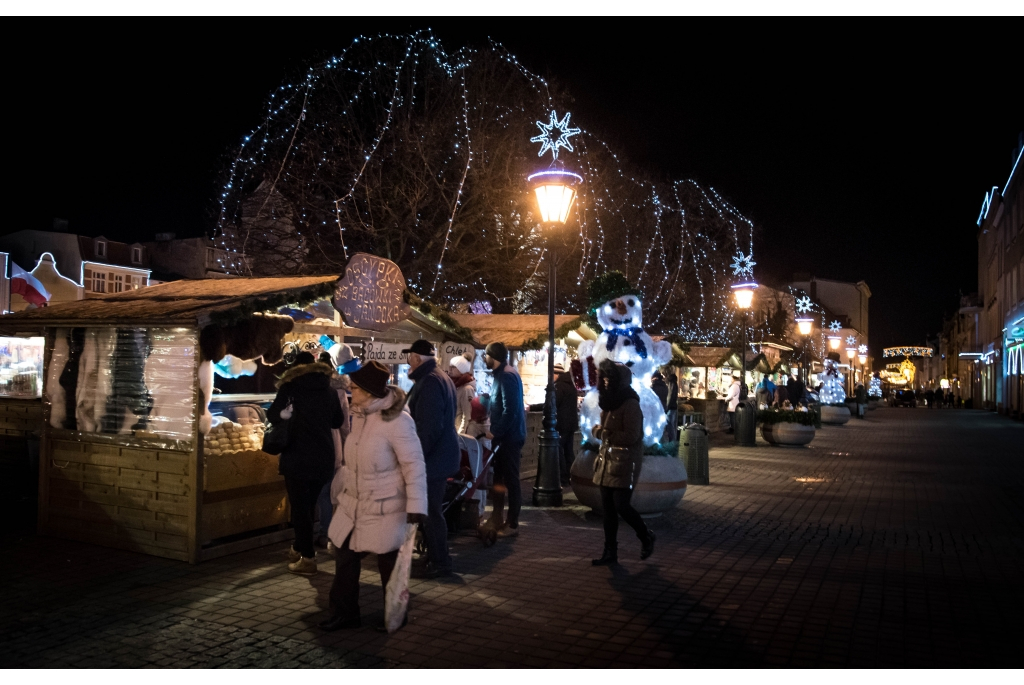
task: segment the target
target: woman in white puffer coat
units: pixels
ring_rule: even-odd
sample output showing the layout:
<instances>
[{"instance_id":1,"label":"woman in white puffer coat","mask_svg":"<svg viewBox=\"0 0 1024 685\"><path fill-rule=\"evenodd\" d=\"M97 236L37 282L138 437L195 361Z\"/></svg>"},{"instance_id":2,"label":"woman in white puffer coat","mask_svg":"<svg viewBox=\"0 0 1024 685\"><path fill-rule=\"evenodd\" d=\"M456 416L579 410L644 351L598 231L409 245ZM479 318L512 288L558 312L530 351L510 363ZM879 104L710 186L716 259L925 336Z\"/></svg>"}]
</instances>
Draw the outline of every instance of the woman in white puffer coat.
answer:
<instances>
[{"instance_id":1,"label":"woman in white puffer coat","mask_svg":"<svg viewBox=\"0 0 1024 685\"><path fill-rule=\"evenodd\" d=\"M352 429L345 442L343 461L332 482L331 499L335 506L328 533L336 549L336 572L330 595L330 604L335 614L319 626L328 631L360 627L359 590L360 560L371 552L376 554L382 583L386 587L396 562L398 550L404 541L406 524L420 522L427 512L426 473L422 450L413 419L404 411L405 395L401 389L387 384L389 373L386 367L376 362L371 362L349 375L352 385Z\"/></svg>"}]
</instances>

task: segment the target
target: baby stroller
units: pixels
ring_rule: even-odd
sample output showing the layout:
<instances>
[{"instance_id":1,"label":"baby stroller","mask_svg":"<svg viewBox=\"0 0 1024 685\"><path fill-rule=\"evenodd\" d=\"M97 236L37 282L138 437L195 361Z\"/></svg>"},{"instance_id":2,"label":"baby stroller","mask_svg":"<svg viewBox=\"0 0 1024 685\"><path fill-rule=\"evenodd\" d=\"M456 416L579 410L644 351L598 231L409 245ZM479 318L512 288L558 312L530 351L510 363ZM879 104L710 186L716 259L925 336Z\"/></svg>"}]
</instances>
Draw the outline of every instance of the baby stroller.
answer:
<instances>
[{"instance_id":1,"label":"baby stroller","mask_svg":"<svg viewBox=\"0 0 1024 685\"><path fill-rule=\"evenodd\" d=\"M466 526L464 522L468 519L471 523L469 527L476 527L485 546L494 544L497 532L478 526L483 517L486 504L487 491L492 483L492 467L494 452L483 448L479 441L467 435L459 435L461 454L460 470L448 480L442 507L450 537ZM416 548L417 554L426 554L422 527L417 539Z\"/></svg>"}]
</instances>

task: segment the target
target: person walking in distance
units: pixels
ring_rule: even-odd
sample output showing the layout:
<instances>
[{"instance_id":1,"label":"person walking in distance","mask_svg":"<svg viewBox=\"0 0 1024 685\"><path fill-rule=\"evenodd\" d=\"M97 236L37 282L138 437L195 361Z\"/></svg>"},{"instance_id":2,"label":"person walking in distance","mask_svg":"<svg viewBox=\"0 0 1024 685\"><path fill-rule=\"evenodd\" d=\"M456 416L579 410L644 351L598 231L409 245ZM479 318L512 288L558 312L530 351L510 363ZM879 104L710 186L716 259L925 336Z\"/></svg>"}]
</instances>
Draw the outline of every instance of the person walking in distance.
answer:
<instances>
[{"instance_id":1,"label":"person walking in distance","mask_svg":"<svg viewBox=\"0 0 1024 685\"><path fill-rule=\"evenodd\" d=\"M476 437L468 432L472 421L472 402L476 395L476 383L472 372L472 363L465 357L460 355L452 358L450 362L448 373L456 389L456 407L455 424L457 433L470 435Z\"/></svg>"},{"instance_id":2,"label":"person walking in distance","mask_svg":"<svg viewBox=\"0 0 1024 685\"><path fill-rule=\"evenodd\" d=\"M310 576L317 572L313 535L314 518L317 499L324 485L334 476L335 450L332 429L341 429L343 421L343 415L337 392L330 386L334 370L331 365L316 362L310 352L302 352L297 356L295 365L284 373L279 380L277 396L267 412L268 419L274 424L289 417L281 415L290 407L289 444L280 455L279 472L284 478L291 510L291 522L295 532L295 542L289 553L289 572Z\"/></svg>"},{"instance_id":3,"label":"person walking in distance","mask_svg":"<svg viewBox=\"0 0 1024 685\"><path fill-rule=\"evenodd\" d=\"M329 597L333 616L318 625L325 631L359 628L361 624L359 593L360 561L369 553L375 553L382 586L386 588L397 559L397 553L404 540L406 524L422 522L428 509L426 467L414 420L403 410L405 395L398 386L387 385L389 370L378 362L372 361L350 374L352 385L352 430L347 439L342 463L331 484L331 499L336 508L328 532L336 548L336 571Z\"/></svg>"},{"instance_id":4,"label":"person walking in distance","mask_svg":"<svg viewBox=\"0 0 1024 685\"><path fill-rule=\"evenodd\" d=\"M557 417L556 428L560 437L560 445L562 460L560 467L560 480L563 487L570 484L570 470L575 457L575 434L579 426L578 395L571 373L566 371L561 364L554 364L555 382L554 381L556 413ZM544 411L544 403L530 405L530 411Z\"/></svg>"},{"instance_id":5,"label":"person walking in distance","mask_svg":"<svg viewBox=\"0 0 1024 685\"><path fill-rule=\"evenodd\" d=\"M487 525L495 529L499 537L512 537L518 535L519 518L522 502L520 475L521 454L526 435L525 412L522 383L518 374L507 365L508 353L504 343L492 342L485 349L484 362L493 373L493 381L489 407L490 431L486 437L491 440L494 453L494 487L492 493L493 512ZM503 521L506 493L508 497L508 518Z\"/></svg>"},{"instance_id":6,"label":"person walking in distance","mask_svg":"<svg viewBox=\"0 0 1024 685\"><path fill-rule=\"evenodd\" d=\"M667 385L666 420L666 428L662 439L667 442L676 442L678 439L678 400L679 390L676 371L675 368L670 367L668 372L666 381Z\"/></svg>"},{"instance_id":7,"label":"person walking in distance","mask_svg":"<svg viewBox=\"0 0 1024 685\"><path fill-rule=\"evenodd\" d=\"M732 382L729 388L728 393L725 399L727 403L727 411L729 419L729 428L727 433L732 434L736 428L736 420L735 415L740 399L740 380L739 373L735 372L732 377Z\"/></svg>"},{"instance_id":8,"label":"person walking in distance","mask_svg":"<svg viewBox=\"0 0 1024 685\"><path fill-rule=\"evenodd\" d=\"M447 541L447 525L442 508L448 477L459 470L461 453L455 427L456 405L456 388L451 379L437 367L434 347L428 340L419 339L402 353L408 355L409 377L414 383L406 402L420 440L426 469L428 512L424 533L428 554L428 563L413 570L417 578L432 578L452 574L452 564Z\"/></svg>"},{"instance_id":9,"label":"person walking in distance","mask_svg":"<svg viewBox=\"0 0 1024 685\"><path fill-rule=\"evenodd\" d=\"M594 483L600 487L605 537L604 551L601 557L592 561L595 566L617 564L617 542L618 520L620 515L633 528L641 542L641 559L647 559L653 552L656 535L646 525L631 503L631 496L640 474L643 456L643 417L638 395L630 386L632 374L627 366L606 360L601 363L598 372L599 405L602 411L600 423L592 429L593 436L601 441L601 447L595 468Z\"/></svg>"}]
</instances>

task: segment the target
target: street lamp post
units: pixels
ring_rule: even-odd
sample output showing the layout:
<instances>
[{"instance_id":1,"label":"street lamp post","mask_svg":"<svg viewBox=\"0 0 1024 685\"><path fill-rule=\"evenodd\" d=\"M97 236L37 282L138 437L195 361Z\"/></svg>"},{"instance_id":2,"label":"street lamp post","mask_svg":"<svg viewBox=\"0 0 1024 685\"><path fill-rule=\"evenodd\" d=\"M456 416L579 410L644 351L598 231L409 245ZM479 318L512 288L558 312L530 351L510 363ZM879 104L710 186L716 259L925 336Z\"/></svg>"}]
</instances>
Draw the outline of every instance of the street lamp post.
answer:
<instances>
[{"instance_id":1,"label":"street lamp post","mask_svg":"<svg viewBox=\"0 0 1024 685\"><path fill-rule=\"evenodd\" d=\"M847 347L846 351L850 372L850 379L848 396L852 397L854 395L855 387L855 369L853 365L853 361L857 353L857 347Z\"/></svg>"},{"instance_id":2,"label":"street lamp post","mask_svg":"<svg viewBox=\"0 0 1024 685\"><path fill-rule=\"evenodd\" d=\"M797 317L796 321L799 333L804 337L804 342L802 348L801 363L803 374L802 380L806 387L809 382L809 371L807 367L807 348L809 344L809 337L812 331L813 318L807 317Z\"/></svg>"},{"instance_id":3,"label":"street lamp post","mask_svg":"<svg viewBox=\"0 0 1024 685\"><path fill-rule=\"evenodd\" d=\"M742 314L742 346L740 354L741 368L739 403L736 412L744 412L737 415L737 425L734 434L736 444L743 446L755 446L754 429L752 411L747 402L746 371L745 357L747 344L746 335L747 312L751 307L754 291L759 285L752 281L736 283L732 287L736 303Z\"/></svg>"},{"instance_id":4,"label":"street lamp post","mask_svg":"<svg viewBox=\"0 0 1024 685\"><path fill-rule=\"evenodd\" d=\"M556 270L553 233L555 228L564 225L576 195L575 185L583 180L578 174L562 169L549 169L532 174L527 180L533 185L543 225L547 226L548 274L548 332L547 383L545 397L543 427L539 439L538 469L532 499L534 506L549 506L556 507L562 505L562 492L560 478L560 436L557 430L557 419L554 383L556 282Z\"/></svg>"}]
</instances>

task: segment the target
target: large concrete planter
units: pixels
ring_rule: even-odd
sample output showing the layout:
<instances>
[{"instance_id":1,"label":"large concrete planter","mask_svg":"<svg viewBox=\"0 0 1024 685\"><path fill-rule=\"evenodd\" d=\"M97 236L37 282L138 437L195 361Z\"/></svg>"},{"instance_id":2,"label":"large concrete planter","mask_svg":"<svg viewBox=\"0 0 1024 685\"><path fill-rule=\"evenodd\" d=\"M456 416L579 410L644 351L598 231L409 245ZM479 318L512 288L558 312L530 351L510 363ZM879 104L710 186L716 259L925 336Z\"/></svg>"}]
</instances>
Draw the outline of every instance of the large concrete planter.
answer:
<instances>
[{"instance_id":1,"label":"large concrete planter","mask_svg":"<svg viewBox=\"0 0 1024 685\"><path fill-rule=\"evenodd\" d=\"M845 406L841 406L821 405L821 421L823 424L836 425L842 425L847 423L851 417L851 411Z\"/></svg>"},{"instance_id":2,"label":"large concrete planter","mask_svg":"<svg viewBox=\"0 0 1024 685\"><path fill-rule=\"evenodd\" d=\"M781 446L800 446L808 444L812 441L815 435L815 427L789 422L779 422L781 423L769 424L765 423L761 425L761 433L763 438L772 445Z\"/></svg>"},{"instance_id":3,"label":"large concrete planter","mask_svg":"<svg viewBox=\"0 0 1024 685\"><path fill-rule=\"evenodd\" d=\"M641 514L648 517L655 516L675 507L682 500L687 488L687 476L685 466L678 458L669 456L644 456L639 481L635 488L631 501L632 506ZM594 465L597 453L589 450L583 450L574 462L571 469L571 485L579 502L596 511L602 511L599 487L593 483Z\"/></svg>"}]
</instances>

